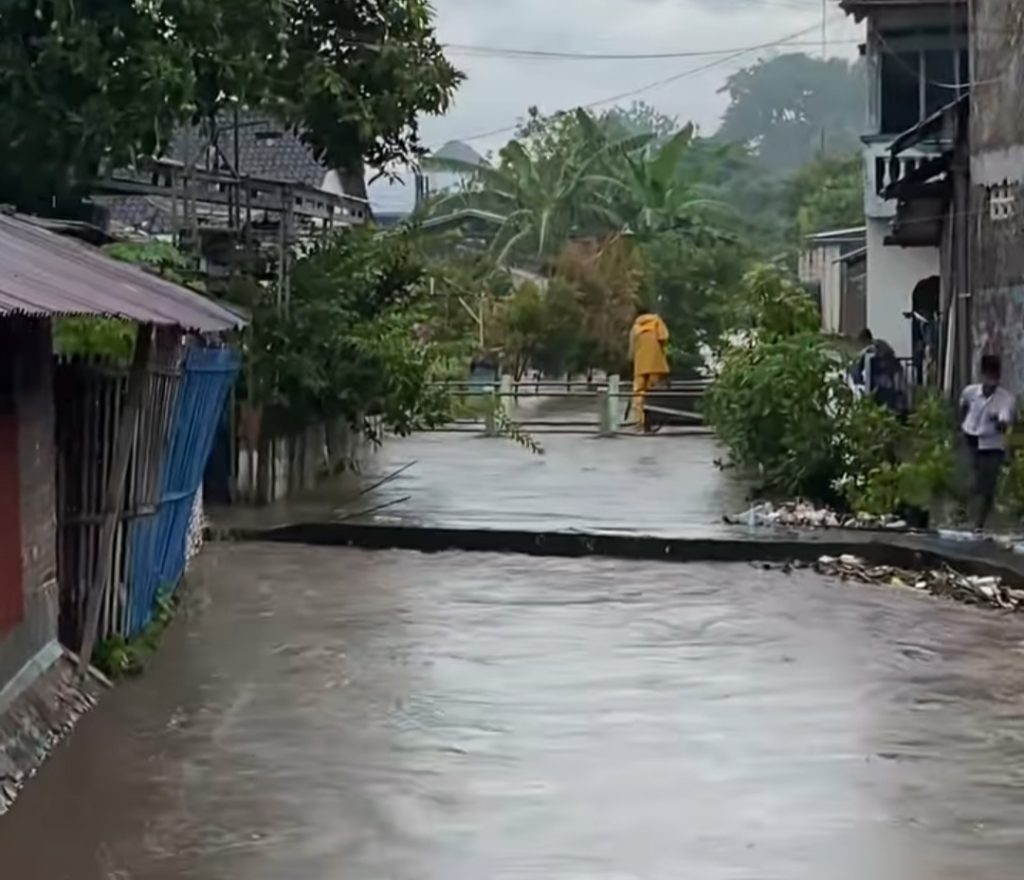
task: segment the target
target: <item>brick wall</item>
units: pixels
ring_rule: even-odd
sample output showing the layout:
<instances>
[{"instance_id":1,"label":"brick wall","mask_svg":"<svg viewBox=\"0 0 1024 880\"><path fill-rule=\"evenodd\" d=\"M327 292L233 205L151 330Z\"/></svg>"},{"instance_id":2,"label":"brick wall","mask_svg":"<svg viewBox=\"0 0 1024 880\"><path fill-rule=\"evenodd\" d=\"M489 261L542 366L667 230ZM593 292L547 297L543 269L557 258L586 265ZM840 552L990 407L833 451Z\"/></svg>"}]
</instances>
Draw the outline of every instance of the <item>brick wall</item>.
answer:
<instances>
[{"instance_id":1,"label":"brick wall","mask_svg":"<svg viewBox=\"0 0 1024 880\"><path fill-rule=\"evenodd\" d=\"M42 321L2 319L0 333L0 344L10 345L15 352L13 376L15 408L18 426L18 461L20 476L22 581L24 593L24 613L20 624L0 637L0 688L48 643L57 637L58 595L56 573L55 477L51 337L49 323Z\"/></svg>"}]
</instances>

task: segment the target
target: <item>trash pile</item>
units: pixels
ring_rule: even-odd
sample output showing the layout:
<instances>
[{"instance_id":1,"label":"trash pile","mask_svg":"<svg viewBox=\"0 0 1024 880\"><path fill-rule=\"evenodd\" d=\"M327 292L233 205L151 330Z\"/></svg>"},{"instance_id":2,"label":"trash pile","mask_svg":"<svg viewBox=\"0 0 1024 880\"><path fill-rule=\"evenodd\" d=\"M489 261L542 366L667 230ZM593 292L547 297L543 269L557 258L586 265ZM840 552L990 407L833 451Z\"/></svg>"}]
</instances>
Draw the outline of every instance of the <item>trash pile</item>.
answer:
<instances>
[{"instance_id":1,"label":"trash pile","mask_svg":"<svg viewBox=\"0 0 1024 880\"><path fill-rule=\"evenodd\" d=\"M844 555L839 557L823 556L813 565L788 564L780 568L785 572L799 567L812 568L820 574L847 581L911 589L969 604L1015 611L1024 610L1024 589L1009 588L998 576L966 576L947 566L925 571L915 571L889 566L874 566L853 555Z\"/></svg>"},{"instance_id":2,"label":"trash pile","mask_svg":"<svg viewBox=\"0 0 1024 880\"><path fill-rule=\"evenodd\" d=\"M905 521L891 517L876 517L865 514L853 515L841 515L828 508L820 508L804 501L790 501L777 506L770 502L757 504L742 514L723 517L726 523L732 525L757 526L773 526L827 529L885 529L895 531L905 530L909 527Z\"/></svg>"}]
</instances>

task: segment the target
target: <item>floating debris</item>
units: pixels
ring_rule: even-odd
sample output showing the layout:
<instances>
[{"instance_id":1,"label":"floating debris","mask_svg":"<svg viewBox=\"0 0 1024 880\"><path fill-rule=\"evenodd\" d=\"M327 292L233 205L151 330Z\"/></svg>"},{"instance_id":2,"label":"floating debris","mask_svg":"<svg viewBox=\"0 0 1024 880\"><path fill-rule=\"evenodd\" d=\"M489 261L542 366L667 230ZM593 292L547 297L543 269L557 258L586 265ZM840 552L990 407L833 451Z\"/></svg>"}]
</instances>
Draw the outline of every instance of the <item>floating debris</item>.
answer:
<instances>
[{"instance_id":1,"label":"floating debris","mask_svg":"<svg viewBox=\"0 0 1024 880\"><path fill-rule=\"evenodd\" d=\"M826 529L863 530L898 532L912 531L906 520L891 516L881 517L866 514L841 514L829 508L819 507L807 502L798 500L775 504L767 502L757 504L741 514L723 516L725 524L753 527L776 527L804 529ZM1024 534L981 532L950 528L938 528L933 534L943 540L953 542L987 542L1007 551L1024 556Z\"/></svg>"},{"instance_id":2,"label":"floating debris","mask_svg":"<svg viewBox=\"0 0 1024 880\"><path fill-rule=\"evenodd\" d=\"M984 606L1014 611L1024 610L1024 590L1008 587L999 576L969 576L956 571L949 566L921 571L917 571L884 565L873 565L854 555L843 555L838 557L823 556L812 564L789 563L764 566L769 569L788 573L795 569L810 568L822 575L859 583L909 589L973 605Z\"/></svg>"},{"instance_id":3,"label":"floating debris","mask_svg":"<svg viewBox=\"0 0 1024 880\"><path fill-rule=\"evenodd\" d=\"M825 529L883 529L895 531L908 530L908 524L903 520L892 517L877 517L864 514L855 515L841 514L828 508L817 507L805 501L792 501L776 505L771 502L757 504L742 514L723 517L726 523L732 525L759 526L772 526Z\"/></svg>"}]
</instances>

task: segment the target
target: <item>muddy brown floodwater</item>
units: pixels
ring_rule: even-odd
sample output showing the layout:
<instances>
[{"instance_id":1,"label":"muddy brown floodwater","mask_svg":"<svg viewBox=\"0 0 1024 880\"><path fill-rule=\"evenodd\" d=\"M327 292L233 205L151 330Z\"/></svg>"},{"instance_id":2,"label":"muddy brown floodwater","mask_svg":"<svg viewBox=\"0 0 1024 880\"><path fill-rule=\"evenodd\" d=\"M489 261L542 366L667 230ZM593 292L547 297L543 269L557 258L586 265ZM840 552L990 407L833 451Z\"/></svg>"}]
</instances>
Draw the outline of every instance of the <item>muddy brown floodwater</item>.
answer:
<instances>
[{"instance_id":1,"label":"muddy brown floodwater","mask_svg":"<svg viewBox=\"0 0 1024 880\"><path fill-rule=\"evenodd\" d=\"M0 826L2 876L24 880L487 880L613 878L721 880L1020 880L1024 853L1024 629L1020 621L895 590L851 587L802 572L791 577L746 566L701 566L452 554L432 555L254 544L213 546L202 556L186 609L146 676L113 692L47 764Z\"/></svg>"},{"instance_id":2,"label":"muddy brown floodwater","mask_svg":"<svg viewBox=\"0 0 1024 880\"><path fill-rule=\"evenodd\" d=\"M350 516L372 509L376 512L356 520L427 526L542 530L631 531L649 535L707 537L722 531L722 514L743 511L748 488L713 464L725 454L710 436L621 437L616 439L540 434L546 454L534 456L508 439L485 439L477 436L427 433L389 440L375 453L367 455L359 481L349 476L296 500L265 508L234 508L213 513L220 525L263 526ZM414 465L365 497L353 498L359 483L370 486L413 461Z\"/></svg>"}]
</instances>

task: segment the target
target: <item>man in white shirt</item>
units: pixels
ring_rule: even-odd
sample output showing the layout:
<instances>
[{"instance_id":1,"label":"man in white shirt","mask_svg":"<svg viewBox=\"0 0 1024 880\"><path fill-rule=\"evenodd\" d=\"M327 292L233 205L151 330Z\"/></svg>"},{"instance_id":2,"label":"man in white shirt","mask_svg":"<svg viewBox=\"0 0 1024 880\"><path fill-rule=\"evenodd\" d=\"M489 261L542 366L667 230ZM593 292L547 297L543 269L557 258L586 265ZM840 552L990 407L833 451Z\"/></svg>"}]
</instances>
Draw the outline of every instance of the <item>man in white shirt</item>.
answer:
<instances>
[{"instance_id":1,"label":"man in white shirt","mask_svg":"<svg viewBox=\"0 0 1024 880\"><path fill-rule=\"evenodd\" d=\"M977 529L982 529L993 507L1000 471L1006 457L1006 435L1015 418L1015 401L1013 395L1000 385L1001 373L1001 361L997 355L986 355L981 358L980 373L981 382L967 386L961 394L960 403L962 421L961 429L971 455L974 492L978 499Z\"/></svg>"}]
</instances>

